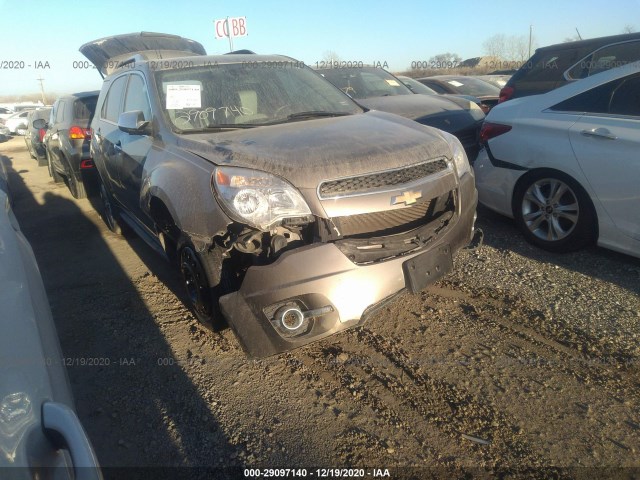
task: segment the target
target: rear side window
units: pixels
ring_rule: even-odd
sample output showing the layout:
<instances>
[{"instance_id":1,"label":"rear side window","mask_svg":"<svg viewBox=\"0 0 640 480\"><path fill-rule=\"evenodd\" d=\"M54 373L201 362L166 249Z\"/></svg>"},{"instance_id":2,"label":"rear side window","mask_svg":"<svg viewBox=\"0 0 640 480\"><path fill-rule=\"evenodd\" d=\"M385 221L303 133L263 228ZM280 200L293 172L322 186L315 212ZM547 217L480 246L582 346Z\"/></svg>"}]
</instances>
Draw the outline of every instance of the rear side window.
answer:
<instances>
[{"instance_id":1,"label":"rear side window","mask_svg":"<svg viewBox=\"0 0 640 480\"><path fill-rule=\"evenodd\" d=\"M73 115L74 119L90 119L92 118L96 108L97 96L92 96L94 97L89 97L78 99L74 101L73 110Z\"/></svg>"},{"instance_id":2,"label":"rear side window","mask_svg":"<svg viewBox=\"0 0 640 480\"><path fill-rule=\"evenodd\" d=\"M634 76L616 80L597 87L570 98L552 107L551 110L558 111L585 113L596 113L622 115L629 116L640 116L640 75L634 75Z\"/></svg>"},{"instance_id":3,"label":"rear side window","mask_svg":"<svg viewBox=\"0 0 640 480\"><path fill-rule=\"evenodd\" d=\"M121 76L114 80L109 90L101 111L101 118L116 123L120 112L120 107L122 103L122 98L124 90L126 84L127 76Z\"/></svg>"},{"instance_id":4,"label":"rear side window","mask_svg":"<svg viewBox=\"0 0 640 480\"><path fill-rule=\"evenodd\" d=\"M640 59L640 41L632 41L606 46L597 50L587 57L582 60L567 72L567 78L572 79L581 79L612 68L615 68Z\"/></svg>"},{"instance_id":5,"label":"rear side window","mask_svg":"<svg viewBox=\"0 0 640 480\"><path fill-rule=\"evenodd\" d=\"M61 123L64 121L64 117L65 103L60 101L56 109L55 119L55 123Z\"/></svg>"},{"instance_id":6,"label":"rear side window","mask_svg":"<svg viewBox=\"0 0 640 480\"><path fill-rule=\"evenodd\" d=\"M526 82L545 81L556 81L562 78L564 72L579 61L587 52L582 49L571 48L573 49L558 50L539 53L535 54L529 61L531 65L526 74ZM517 79L520 79L518 75Z\"/></svg>"},{"instance_id":7,"label":"rear side window","mask_svg":"<svg viewBox=\"0 0 640 480\"><path fill-rule=\"evenodd\" d=\"M150 120L151 114L148 98L146 84L144 80L140 75L132 74L129 78L123 112L134 111L142 111L145 120Z\"/></svg>"}]
</instances>

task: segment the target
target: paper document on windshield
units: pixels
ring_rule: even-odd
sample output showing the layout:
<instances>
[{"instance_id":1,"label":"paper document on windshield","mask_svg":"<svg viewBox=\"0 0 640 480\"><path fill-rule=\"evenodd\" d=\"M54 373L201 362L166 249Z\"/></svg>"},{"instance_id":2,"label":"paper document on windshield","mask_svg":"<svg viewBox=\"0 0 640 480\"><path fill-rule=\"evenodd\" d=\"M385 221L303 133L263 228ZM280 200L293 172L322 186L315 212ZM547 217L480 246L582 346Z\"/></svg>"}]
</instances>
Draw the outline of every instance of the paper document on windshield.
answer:
<instances>
[{"instance_id":1,"label":"paper document on windshield","mask_svg":"<svg viewBox=\"0 0 640 480\"><path fill-rule=\"evenodd\" d=\"M196 84L192 85L175 84L173 85L167 85L166 96L166 109L176 109L197 108L201 108L201 85Z\"/></svg>"}]
</instances>

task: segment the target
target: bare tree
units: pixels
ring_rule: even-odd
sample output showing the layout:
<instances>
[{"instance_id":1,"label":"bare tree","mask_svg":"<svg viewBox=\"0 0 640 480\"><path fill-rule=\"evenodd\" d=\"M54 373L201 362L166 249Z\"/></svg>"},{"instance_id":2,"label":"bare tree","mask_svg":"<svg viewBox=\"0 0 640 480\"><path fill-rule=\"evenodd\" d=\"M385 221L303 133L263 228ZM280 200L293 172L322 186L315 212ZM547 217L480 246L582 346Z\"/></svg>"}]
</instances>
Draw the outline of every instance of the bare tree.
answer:
<instances>
[{"instance_id":1,"label":"bare tree","mask_svg":"<svg viewBox=\"0 0 640 480\"><path fill-rule=\"evenodd\" d=\"M432 56L429 60L429 65L437 65L437 68L453 68L459 64L463 60L458 54L452 53L446 52L448 53L443 53Z\"/></svg>"},{"instance_id":2,"label":"bare tree","mask_svg":"<svg viewBox=\"0 0 640 480\"><path fill-rule=\"evenodd\" d=\"M623 28L622 33L634 33L636 30L634 26L629 24L628 24Z\"/></svg>"},{"instance_id":3,"label":"bare tree","mask_svg":"<svg viewBox=\"0 0 640 480\"><path fill-rule=\"evenodd\" d=\"M332 63L336 63L341 61L341 57L334 51L329 50L329 51L324 51L322 60L327 63L331 64Z\"/></svg>"},{"instance_id":4,"label":"bare tree","mask_svg":"<svg viewBox=\"0 0 640 480\"><path fill-rule=\"evenodd\" d=\"M486 55L502 60L517 62L523 62L527 60L529 56L529 37L524 35L520 36L506 36L503 34L496 34L489 38L483 42L483 50ZM532 40L532 50L535 49L533 38Z\"/></svg>"},{"instance_id":5,"label":"bare tree","mask_svg":"<svg viewBox=\"0 0 640 480\"><path fill-rule=\"evenodd\" d=\"M496 34L484 41L482 45L484 53L489 56L495 57L499 59L502 59L506 57L506 51L507 38L502 34Z\"/></svg>"}]
</instances>

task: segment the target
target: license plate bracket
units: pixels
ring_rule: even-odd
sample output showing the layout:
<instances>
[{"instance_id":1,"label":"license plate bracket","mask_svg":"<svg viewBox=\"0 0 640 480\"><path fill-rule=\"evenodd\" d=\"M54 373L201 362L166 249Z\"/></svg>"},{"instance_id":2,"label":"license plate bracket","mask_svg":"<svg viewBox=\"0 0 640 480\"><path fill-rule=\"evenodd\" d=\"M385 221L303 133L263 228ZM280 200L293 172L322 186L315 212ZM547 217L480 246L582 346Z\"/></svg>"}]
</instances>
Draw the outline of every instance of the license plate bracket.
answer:
<instances>
[{"instance_id":1,"label":"license plate bracket","mask_svg":"<svg viewBox=\"0 0 640 480\"><path fill-rule=\"evenodd\" d=\"M447 243L436 248L405 261L402 266L405 278L405 284L412 293L417 293L444 276L451 271L453 267L453 263L450 246Z\"/></svg>"}]
</instances>

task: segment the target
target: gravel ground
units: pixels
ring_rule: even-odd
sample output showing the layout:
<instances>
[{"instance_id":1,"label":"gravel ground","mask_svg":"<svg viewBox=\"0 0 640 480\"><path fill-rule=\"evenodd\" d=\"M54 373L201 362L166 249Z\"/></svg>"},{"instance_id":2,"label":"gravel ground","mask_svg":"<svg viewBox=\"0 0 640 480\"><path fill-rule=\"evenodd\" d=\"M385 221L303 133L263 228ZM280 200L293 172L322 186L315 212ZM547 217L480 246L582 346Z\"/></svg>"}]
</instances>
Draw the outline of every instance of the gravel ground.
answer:
<instances>
[{"instance_id":1,"label":"gravel ground","mask_svg":"<svg viewBox=\"0 0 640 480\"><path fill-rule=\"evenodd\" d=\"M452 273L419 295L404 295L374 316L366 325L284 355L260 361L247 361L230 330L214 334L199 324L185 307L175 271L139 239L118 237L107 230L90 200L73 200L64 184L53 184L45 168L29 157L21 137L0 145L0 153L10 173L16 215L37 256L58 329L78 411L108 478L125 478L140 470L118 470L114 467L161 467L155 478L173 478L181 472L193 477L202 470L169 467L216 467L205 474L215 478L243 473L229 468L307 468L311 476L320 476L314 468L365 468L366 477L388 468L392 478L465 478L497 475L507 478L640 478L640 377L639 372L640 260L594 247L574 254L555 255L540 251L523 241L512 222L480 208L478 222L486 235L482 250L460 252Z\"/></svg>"}]
</instances>

